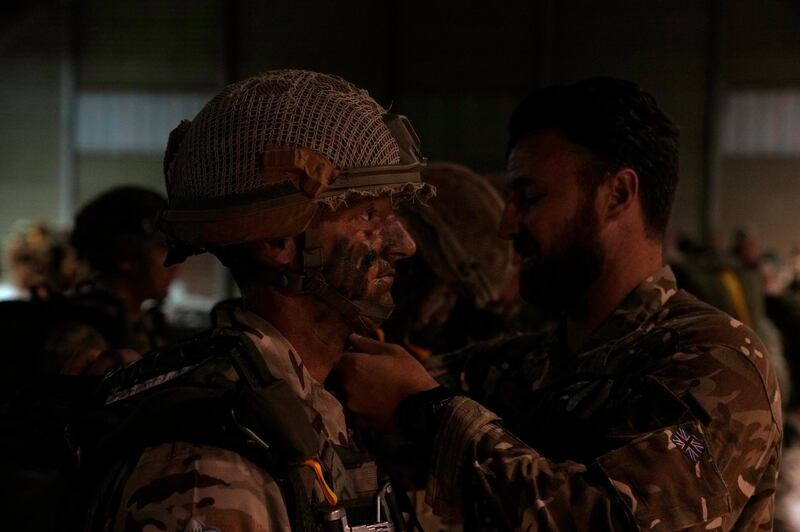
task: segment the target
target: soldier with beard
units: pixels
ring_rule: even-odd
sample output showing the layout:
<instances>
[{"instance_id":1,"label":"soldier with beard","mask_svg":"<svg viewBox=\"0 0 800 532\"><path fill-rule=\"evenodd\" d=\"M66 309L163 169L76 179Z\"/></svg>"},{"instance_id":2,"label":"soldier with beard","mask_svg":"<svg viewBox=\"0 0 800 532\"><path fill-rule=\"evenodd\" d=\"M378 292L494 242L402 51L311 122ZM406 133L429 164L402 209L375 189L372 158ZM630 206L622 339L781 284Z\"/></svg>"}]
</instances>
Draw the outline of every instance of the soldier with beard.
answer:
<instances>
[{"instance_id":1,"label":"soldier with beard","mask_svg":"<svg viewBox=\"0 0 800 532\"><path fill-rule=\"evenodd\" d=\"M542 530L771 530L781 437L780 396L768 354L750 328L678 288L671 270L662 262L662 244L677 181L677 130L649 94L627 81L600 78L532 92L511 118L508 163L508 199L500 229L522 258L520 291L527 301L563 312L557 330L499 339L442 357L435 371L452 389L446 390L400 347L355 337L353 343L362 353L347 353L340 367L349 408L365 422L381 428L399 427L430 461L429 496L437 511L460 513L466 525L476 528Z\"/></svg>"}]
</instances>

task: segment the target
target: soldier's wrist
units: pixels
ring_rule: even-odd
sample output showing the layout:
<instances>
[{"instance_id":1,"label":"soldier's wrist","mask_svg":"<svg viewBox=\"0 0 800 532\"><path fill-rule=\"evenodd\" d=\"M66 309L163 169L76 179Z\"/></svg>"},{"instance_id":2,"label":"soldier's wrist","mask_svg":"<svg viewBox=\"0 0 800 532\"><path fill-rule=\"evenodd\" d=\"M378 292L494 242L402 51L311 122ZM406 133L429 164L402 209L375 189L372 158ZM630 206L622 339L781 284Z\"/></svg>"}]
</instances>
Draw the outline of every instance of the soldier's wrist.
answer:
<instances>
[{"instance_id":1,"label":"soldier's wrist","mask_svg":"<svg viewBox=\"0 0 800 532\"><path fill-rule=\"evenodd\" d=\"M435 437L447 406L455 395L441 385L431 389L413 394L402 400L397 409L395 416L398 425L406 437L414 443L427 450L432 450Z\"/></svg>"}]
</instances>

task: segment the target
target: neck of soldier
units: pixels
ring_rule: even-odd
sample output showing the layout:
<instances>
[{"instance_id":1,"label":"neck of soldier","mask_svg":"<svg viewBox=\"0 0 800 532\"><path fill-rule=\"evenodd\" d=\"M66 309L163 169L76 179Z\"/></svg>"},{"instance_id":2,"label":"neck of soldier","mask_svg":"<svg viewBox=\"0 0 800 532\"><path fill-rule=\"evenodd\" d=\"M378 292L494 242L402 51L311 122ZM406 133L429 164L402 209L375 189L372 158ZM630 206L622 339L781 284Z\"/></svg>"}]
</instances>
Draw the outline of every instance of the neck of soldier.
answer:
<instances>
[{"instance_id":1,"label":"neck of soldier","mask_svg":"<svg viewBox=\"0 0 800 532\"><path fill-rule=\"evenodd\" d=\"M276 328L292 345L308 371L318 382L323 383L341 358L348 338L352 329L338 313L312 295L304 294L284 294L268 286L253 286L243 291L244 308L257 314Z\"/></svg>"},{"instance_id":2,"label":"neck of soldier","mask_svg":"<svg viewBox=\"0 0 800 532\"><path fill-rule=\"evenodd\" d=\"M619 307L627 296L648 277L652 275L663 266L662 245L659 241L644 238L621 241L619 245L607 249L601 273L582 296L567 312L567 342L571 352L579 350L596 329Z\"/></svg>"}]
</instances>

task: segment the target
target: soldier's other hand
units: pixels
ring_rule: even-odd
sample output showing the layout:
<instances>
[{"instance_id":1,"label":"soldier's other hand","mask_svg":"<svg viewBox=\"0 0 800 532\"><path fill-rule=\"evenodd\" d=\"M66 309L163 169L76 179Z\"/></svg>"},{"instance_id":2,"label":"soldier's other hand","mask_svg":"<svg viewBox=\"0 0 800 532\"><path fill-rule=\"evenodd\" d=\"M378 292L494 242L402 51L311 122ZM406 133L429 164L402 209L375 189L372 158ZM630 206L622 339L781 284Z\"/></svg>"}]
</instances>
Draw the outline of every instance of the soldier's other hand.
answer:
<instances>
[{"instance_id":1,"label":"soldier's other hand","mask_svg":"<svg viewBox=\"0 0 800 532\"><path fill-rule=\"evenodd\" d=\"M438 383L413 356L400 346L353 334L350 339L354 351L345 352L337 370L339 384L344 395L346 407L355 415L357 420L366 427L378 429L389 429L394 427L394 416L399 403L408 396L437 387Z\"/></svg>"}]
</instances>

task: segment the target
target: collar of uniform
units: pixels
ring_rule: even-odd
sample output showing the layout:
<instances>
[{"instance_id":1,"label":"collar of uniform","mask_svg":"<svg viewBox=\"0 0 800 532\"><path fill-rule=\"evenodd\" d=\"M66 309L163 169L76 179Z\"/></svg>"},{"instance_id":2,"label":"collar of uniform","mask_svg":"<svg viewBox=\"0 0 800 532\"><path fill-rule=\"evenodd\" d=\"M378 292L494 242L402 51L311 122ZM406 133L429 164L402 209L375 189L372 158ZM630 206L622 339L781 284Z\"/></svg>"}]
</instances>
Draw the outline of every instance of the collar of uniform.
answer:
<instances>
[{"instance_id":1,"label":"collar of uniform","mask_svg":"<svg viewBox=\"0 0 800 532\"><path fill-rule=\"evenodd\" d=\"M292 390L305 404L312 426L328 440L338 445L348 446L349 441L343 408L340 402L317 381L309 373L293 346L275 327L255 313L236 308L233 314L236 323L251 340L261 353L270 372L275 378L286 381Z\"/></svg>"},{"instance_id":2,"label":"collar of uniform","mask_svg":"<svg viewBox=\"0 0 800 532\"><path fill-rule=\"evenodd\" d=\"M585 352L618 339L640 328L661 310L667 302L677 291L677 284L674 274L669 266L662 266L661 268L649 276L632 291L617 308L590 336L580 351Z\"/></svg>"}]
</instances>

